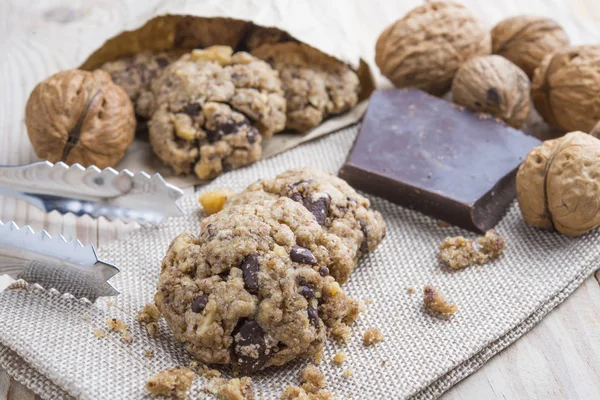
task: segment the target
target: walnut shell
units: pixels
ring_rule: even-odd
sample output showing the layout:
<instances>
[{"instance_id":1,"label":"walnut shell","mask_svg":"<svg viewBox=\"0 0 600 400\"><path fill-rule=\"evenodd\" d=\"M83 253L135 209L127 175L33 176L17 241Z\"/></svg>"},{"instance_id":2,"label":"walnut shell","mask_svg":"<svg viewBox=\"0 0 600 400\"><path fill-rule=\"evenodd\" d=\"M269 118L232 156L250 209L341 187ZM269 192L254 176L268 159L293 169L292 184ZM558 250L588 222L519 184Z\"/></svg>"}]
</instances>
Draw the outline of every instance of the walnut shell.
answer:
<instances>
[{"instance_id":1,"label":"walnut shell","mask_svg":"<svg viewBox=\"0 0 600 400\"><path fill-rule=\"evenodd\" d=\"M102 168L116 165L123 157L134 138L136 122L132 103L126 92L112 81L109 74L103 71L90 72L78 70L68 70L57 73L36 86L27 101L25 120L30 140L38 157L54 162L62 161L68 164L78 163L86 167L93 165Z\"/></svg>"},{"instance_id":2,"label":"walnut shell","mask_svg":"<svg viewBox=\"0 0 600 400\"><path fill-rule=\"evenodd\" d=\"M600 118L600 54L600 45L587 45L560 50L545 57L541 65L536 69L532 84L532 97L536 108L547 123L567 131L578 131L589 132Z\"/></svg>"},{"instance_id":3,"label":"walnut shell","mask_svg":"<svg viewBox=\"0 0 600 400\"><path fill-rule=\"evenodd\" d=\"M531 108L530 95L530 82L526 74L518 67L501 56L492 55L472 58L460 66L453 80L452 89L453 101L470 109L476 111L488 113L503 120L509 125L518 128L526 122Z\"/></svg>"},{"instance_id":4,"label":"walnut shell","mask_svg":"<svg viewBox=\"0 0 600 400\"><path fill-rule=\"evenodd\" d=\"M589 133L592 136L598 138L600 138L600 121L598 121L598 122L592 129Z\"/></svg>"},{"instance_id":5,"label":"walnut shell","mask_svg":"<svg viewBox=\"0 0 600 400\"><path fill-rule=\"evenodd\" d=\"M554 229L568 236L580 236L600 226L600 140L582 132L572 132L561 138L547 141L530 152L517 172L517 195L522 214L526 222L533 226L546 229Z\"/></svg>"},{"instance_id":6,"label":"walnut shell","mask_svg":"<svg viewBox=\"0 0 600 400\"><path fill-rule=\"evenodd\" d=\"M375 60L383 75L390 79L396 87L417 87L435 95L442 95L450 89L452 80L459 66L466 60L475 56L491 54L491 38L489 33L480 21L464 6L450 2L431 2L419 6L391 25L381 33L377 42Z\"/></svg>"},{"instance_id":7,"label":"walnut shell","mask_svg":"<svg viewBox=\"0 0 600 400\"><path fill-rule=\"evenodd\" d=\"M535 69L539 66L546 55L569 45L569 39L566 33L557 22L549 18L535 16L519 15L501 21L491 30L492 52L506 58L525 71L529 78L533 77Z\"/></svg>"}]
</instances>

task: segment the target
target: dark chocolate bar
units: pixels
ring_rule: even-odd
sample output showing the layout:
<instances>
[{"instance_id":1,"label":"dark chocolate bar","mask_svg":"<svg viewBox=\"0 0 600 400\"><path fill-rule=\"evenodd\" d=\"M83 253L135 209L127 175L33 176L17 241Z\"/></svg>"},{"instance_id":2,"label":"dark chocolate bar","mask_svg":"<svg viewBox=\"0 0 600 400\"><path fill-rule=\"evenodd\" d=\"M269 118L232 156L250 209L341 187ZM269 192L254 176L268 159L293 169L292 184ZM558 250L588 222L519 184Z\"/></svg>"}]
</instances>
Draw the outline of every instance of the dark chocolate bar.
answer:
<instances>
[{"instance_id":1,"label":"dark chocolate bar","mask_svg":"<svg viewBox=\"0 0 600 400\"><path fill-rule=\"evenodd\" d=\"M372 96L361 130L346 162L338 175L356 188L453 224L473 231L485 231L495 226L516 194L515 183L516 170L531 148L539 145L540 141L485 115L477 114L416 89L395 89L375 92Z\"/></svg>"}]
</instances>

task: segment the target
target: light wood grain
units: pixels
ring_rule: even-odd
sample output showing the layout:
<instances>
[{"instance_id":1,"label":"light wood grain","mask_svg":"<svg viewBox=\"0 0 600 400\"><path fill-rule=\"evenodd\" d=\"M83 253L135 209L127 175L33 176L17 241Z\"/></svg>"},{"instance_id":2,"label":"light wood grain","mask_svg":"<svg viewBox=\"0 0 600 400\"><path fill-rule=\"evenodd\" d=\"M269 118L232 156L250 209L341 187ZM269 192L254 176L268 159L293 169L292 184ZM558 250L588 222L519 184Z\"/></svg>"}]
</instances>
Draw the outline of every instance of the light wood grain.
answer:
<instances>
[{"instance_id":1,"label":"light wood grain","mask_svg":"<svg viewBox=\"0 0 600 400\"><path fill-rule=\"evenodd\" d=\"M109 28L122 26L132 16L160 5L162 0L125 1L114 0L1 0L0 5L0 122L0 164L26 164L36 159L29 143L23 121L24 105L28 95L37 82L59 70L75 66L73 61L86 45L86 37L105 37ZM600 285L591 277L576 292L529 333L490 361L479 371L446 393L444 399L522 398L533 399L600 399L600 307ZM507 15L526 13L550 16L558 19L568 32L574 44L600 42L600 8L597 0L464 0L466 4L490 26ZM14 220L19 225L30 224L35 230L45 229L54 235L61 234L68 238L78 237L82 242L103 246L114 240L123 239L130 231L140 228L136 224L62 216L56 213L46 214L25 203L0 196L0 221ZM353 7L357 44L371 65L380 86L390 85L379 73L373 62L374 44L380 31L421 1L416 0L394 1L340 0L340 7ZM0 399L33 400L35 395L13 380L0 367ZM10 282L6 278L0 277L0 290Z\"/></svg>"}]
</instances>

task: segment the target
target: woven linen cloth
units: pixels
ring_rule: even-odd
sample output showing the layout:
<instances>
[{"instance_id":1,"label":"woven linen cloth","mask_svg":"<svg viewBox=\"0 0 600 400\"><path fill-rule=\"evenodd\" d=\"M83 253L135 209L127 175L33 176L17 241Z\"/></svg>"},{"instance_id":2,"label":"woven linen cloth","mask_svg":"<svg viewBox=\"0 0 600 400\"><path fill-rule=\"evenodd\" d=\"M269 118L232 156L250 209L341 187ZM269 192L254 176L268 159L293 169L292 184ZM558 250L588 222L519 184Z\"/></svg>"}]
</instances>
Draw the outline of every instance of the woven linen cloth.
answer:
<instances>
[{"instance_id":1,"label":"woven linen cloth","mask_svg":"<svg viewBox=\"0 0 600 400\"><path fill-rule=\"evenodd\" d=\"M573 239L527 226L522 219L517 204L513 203L497 228L506 241L505 255L491 264L455 272L444 269L437 258L437 247L446 236L463 235L473 238L474 234L454 227L440 228L433 219L378 198L370 197L373 207L383 213L389 233L375 252L363 257L344 289L350 296L364 300L369 305L353 329L351 342L344 347L330 341L326 345L320 367L327 377L327 388L340 398L408 398L435 398L480 367L490 358L519 338L572 292L597 267L600 256L599 232ZM136 320L137 310L152 301L163 255L173 237L184 231L198 233L201 214L194 195L181 200L186 216L167 220L160 228L141 228L126 238L100 249L99 257L120 266L122 272L110 281L122 293L114 299L102 299L93 304L41 290L8 290L0 294L0 366L45 399L131 399L150 398L143 385L152 374L169 367L188 365L191 359L174 339L165 323L161 320L159 336L151 339ZM204 190L225 187L239 191L258 178L271 177L289 168L311 166L334 172L341 167L359 127L352 127L244 169L229 173L217 179ZM264 371L253 378L258 398L277 399L287 384L297 384L305 360ZM438 319L424 312L422 304L422 287L427 284L435 285L460 308L450 320ZM106 328L105 321L113 316L128 323L134 339L132 344L123 343L115 332L100 340L92 333L95 328ZM386 337L384 342L368 348L363 347L362 335L368 327L378 327ZM191 398L212 398L202 391L207 379L198 376L190 392ZM329 362L342 348L347 352L347 360L341 368ZM343 370L349 367L354 372L351 378L342 377ZM145 358L144 352L153 349L154 358ZM407 293L410 286L416 290L414 294Z\"/></svg>"}]
</instances>

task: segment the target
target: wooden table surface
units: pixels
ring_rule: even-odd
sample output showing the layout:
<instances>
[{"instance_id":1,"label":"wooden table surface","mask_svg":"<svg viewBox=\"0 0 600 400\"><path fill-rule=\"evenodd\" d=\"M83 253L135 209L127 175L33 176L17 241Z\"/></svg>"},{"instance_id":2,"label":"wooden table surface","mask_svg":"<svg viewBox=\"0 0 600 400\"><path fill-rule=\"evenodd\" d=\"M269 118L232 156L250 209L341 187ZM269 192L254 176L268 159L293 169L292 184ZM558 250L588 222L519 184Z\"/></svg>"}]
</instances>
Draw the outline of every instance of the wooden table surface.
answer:
<instances>
[{"instance_id":1,"label":"wooden table surface","mask_svg":"<svg viewBox=\"0 0 600 400\"><path fill-rule=\"evenodd\" d=\"M137 13L159 6L162 0L125 1L121 0L0 0L0 165L25 164L36 160L27 137L23 118L26 99L35 84L56 71L76 66L73 61L77 53L86 47L85 38L103 34L108 27L120 27ZM600 286L596 277L591 277L568 299L553 311L536 327L513 345L492 359L481 369L445 394L444 399L482 399L492 398L515 399L600 399ZM597 0L463 0L466 4L490 26L506 16L524 13L550 16L556 19L565 27L574 44L600 43L600 7ZM101 246L124 237L133 230L138 228L136 224L126 224L69 215L46 214L22 202L0 196L0 221L14 221L21 226L29 224L34 230L45 229L53 235L61 234L68 238L77 237L83 242ZM382 29L421 1L379 0L340 0L340 5L354 9L357 42L367 60L372 64L375 40ZM0 367L0 399L34 400L36 395L9 377ZM0 291L10 282L6 277L0 277ZM377 76L380 86L389 85L385 80ZM185 193L191 193L195 188L188 188Z\"/></svg>"}]
</instances>

